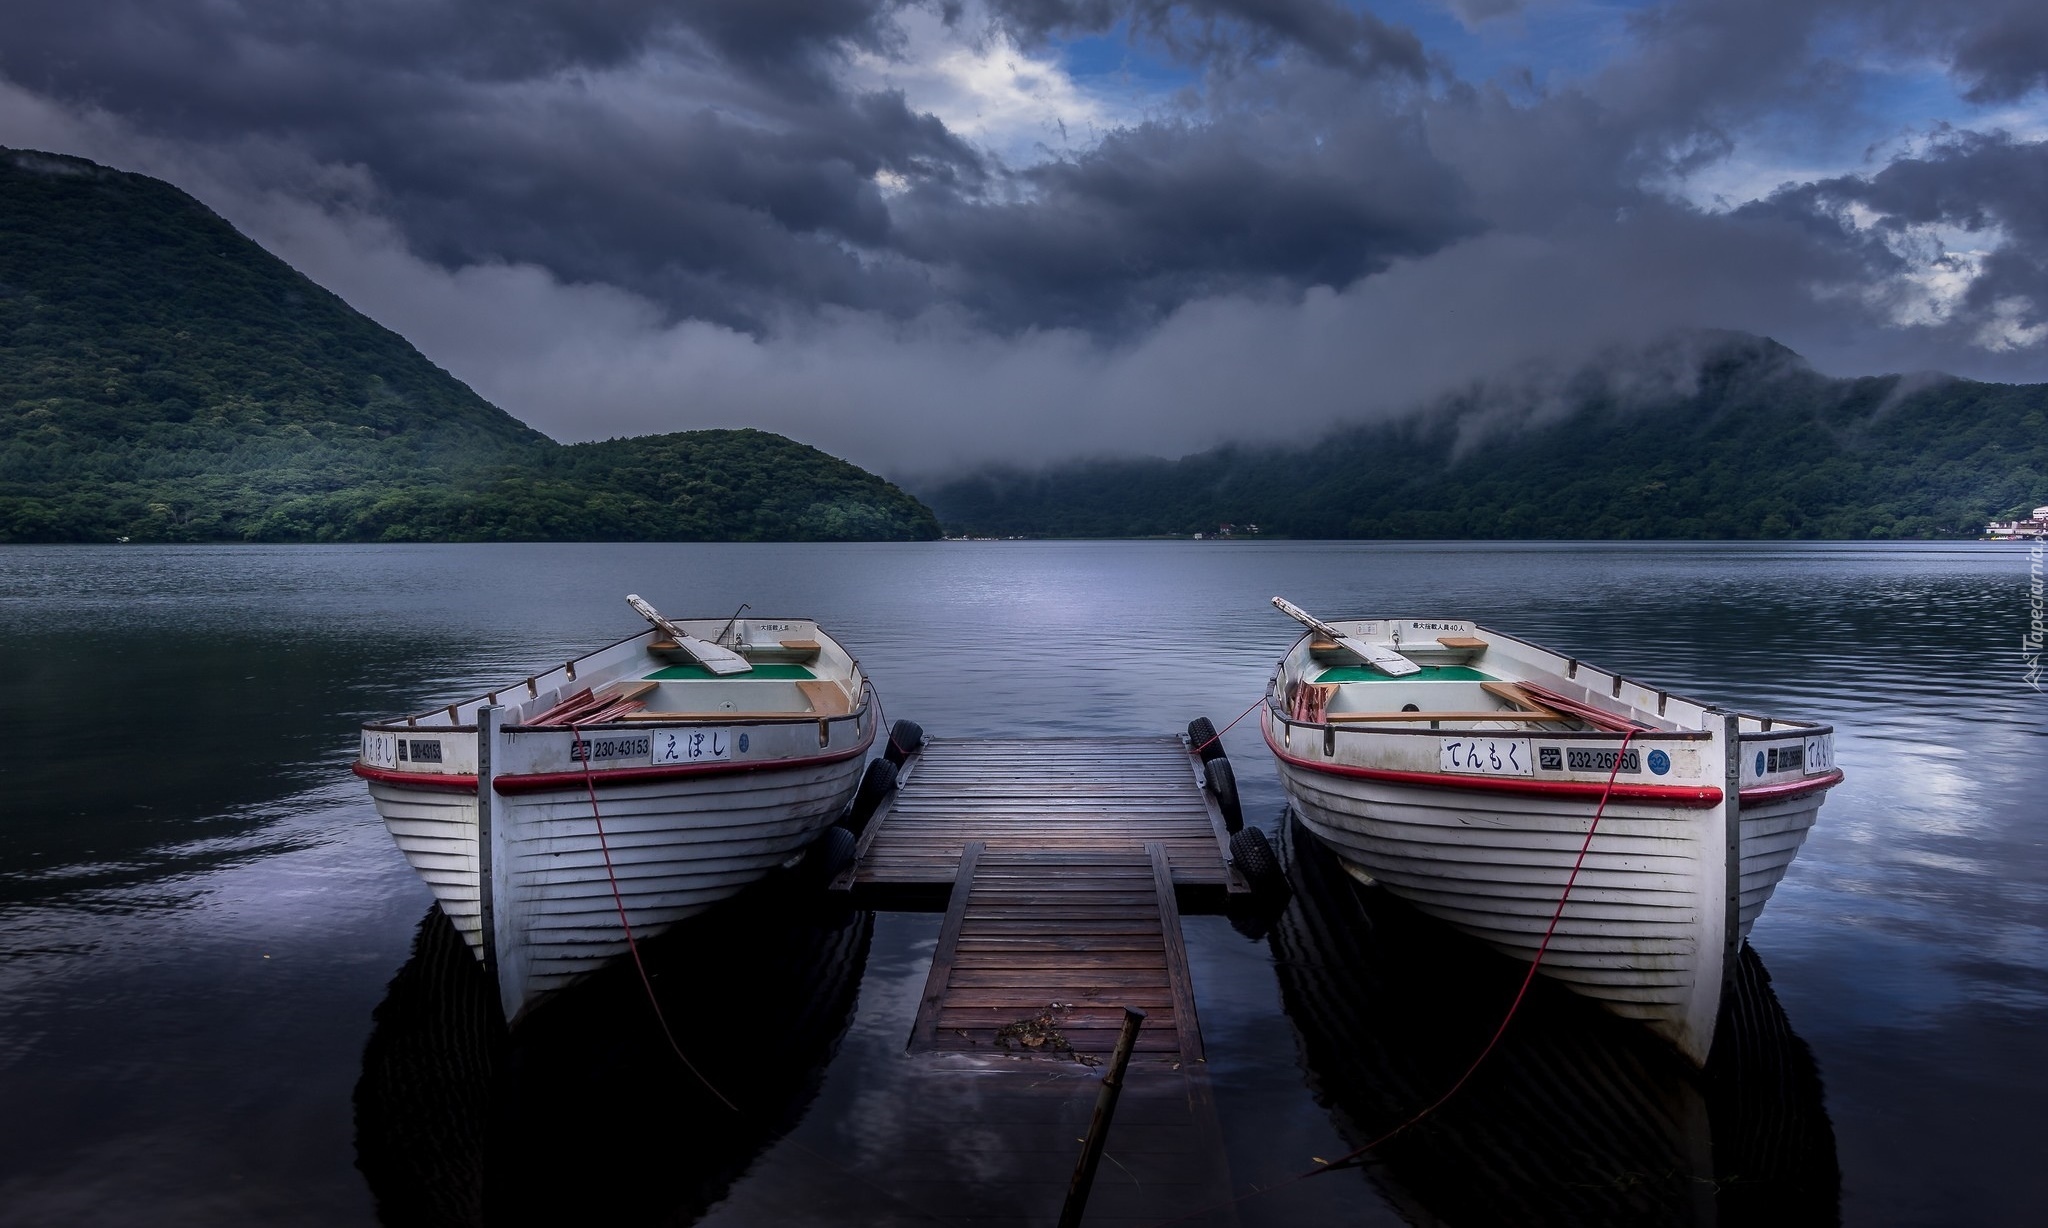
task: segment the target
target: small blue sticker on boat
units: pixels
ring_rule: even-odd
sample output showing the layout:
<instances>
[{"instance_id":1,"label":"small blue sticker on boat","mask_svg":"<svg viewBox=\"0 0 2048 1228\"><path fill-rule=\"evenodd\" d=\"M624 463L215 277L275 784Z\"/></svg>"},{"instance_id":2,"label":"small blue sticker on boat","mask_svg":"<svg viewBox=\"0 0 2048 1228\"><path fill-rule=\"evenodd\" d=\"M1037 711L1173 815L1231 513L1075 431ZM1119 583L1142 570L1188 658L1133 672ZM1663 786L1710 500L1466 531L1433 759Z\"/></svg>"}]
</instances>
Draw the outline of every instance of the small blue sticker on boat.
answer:
<instances>
[{"instance_id":1,"label":"small blue sticker on boat","mask_svg":"<svg viewBox=\"0 0 2048 1228\"><path fill-rule=\"evenodd\" d=\"M738 734L737 745L738 749L742 752L747 751L749 746L749 736L745 733Z\"/></svg>"},{"instance_id":2,"label":"small blue sticker on boat","mask_svg":"<svg viewBox=\"0 0 2048 1228\"><path fill-rule=\"evenodd\" d=\"M1755 765L1756 774L1760 777L1765 773L1765 755L1763 751L1759 751L1756 756Z\"/></svg>"},{"instance_id":3,"label":"small blue sticker on boat","mask_svg":"<svg viewBox=\"0 0 2048 1228\"><path fill-rule=\"evenodd\" d=\"M1668 773L1670 769L1670 759L1667 753L1661 750L1652 750L1648 756L1648 765L1652 773L1660 776Z\"/></svg>"}]
</instances>

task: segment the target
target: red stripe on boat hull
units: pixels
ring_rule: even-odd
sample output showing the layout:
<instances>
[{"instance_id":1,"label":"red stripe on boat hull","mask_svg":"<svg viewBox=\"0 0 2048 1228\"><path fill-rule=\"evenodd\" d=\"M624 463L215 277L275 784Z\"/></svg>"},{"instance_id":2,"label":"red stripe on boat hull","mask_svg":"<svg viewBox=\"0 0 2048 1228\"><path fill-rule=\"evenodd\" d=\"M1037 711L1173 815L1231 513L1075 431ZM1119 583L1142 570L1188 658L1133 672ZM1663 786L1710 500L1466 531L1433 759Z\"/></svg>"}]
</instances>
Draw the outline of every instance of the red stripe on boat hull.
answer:
<instances>
[{"instance_id":1,"label":"red stripe on boat hull","mask_svg":"<svg viewBox=\"0 0 2048 1228\"><path fill-rule=\"evenodd\" d=\"M1596 802L1610 791L1605 784L1588 782L1548 781L1509 777L1452 777L1440 774L1314 762L1289 754L1275 741L1270 722L1265 722L1264 732L1270 749L1280 761L1305 771L1396 784ZM1685 809L1707 809L1722 803L1722 790L1715 786L1655 785L1615 783L1610 796L1619 802L1643 802Z\"/></svg>"},{"instance_id":2,"label":"red stripe on boat hull","mask_svg":"<svg viewBox=\"0 0 2048 1228\"><path fill-rule=\"evenodd\" d=\"M585 787L586 780L601 788L637 784L682 777L703 777L827 765L865 754L873 746L873 733L861 745L842 751L796 759L617 768L591 772L574 771L500 776L494 783L494 792L508 795ZM376 783L438 791L475 793L477 776L401 772L357 763L351 766L356 775Z\"/></svg>"},{"instance_id":3,"label":"red stripe on boat hull","mask_svg":"<svg viewBox=\"0 0 2048 1228\"><path fill-rule=\"evenodd\" d=\"M873 733L861 745L842 751L796 759L619 768L590 772L575 771L501 776L494 781L494 791L507 795L584 787L586 779L601 787L643 783L681 777L704 777L827 765L865 754L873 744Z\"/></svg>"},{"instance_id":4,"label":"red stripe on boat hull","mask_svg":"<svg viewBox=\"0 0 2048 1228\"><path fill-rule=\"evenodd\" d=\"M1845 777L1843 770L1836 768L1821 776L1809 779L1749 787L1740 791L1740 799L1743 807L1785 800L1828 789L1842 782Z\"/></svg>"},{"instance_id":5,"label":"red stripe on boat hull","mask_svg":"<svg viewBox=\"0 0 2048 1228\"><path fill-rule=\"evenodd\" d=\"M377 783L439 791L474 793L477 786L476 775L435 774L404 772L376 767L357 762L351 765L351 770L361 778Z\"/></svg>"}]
</instances>

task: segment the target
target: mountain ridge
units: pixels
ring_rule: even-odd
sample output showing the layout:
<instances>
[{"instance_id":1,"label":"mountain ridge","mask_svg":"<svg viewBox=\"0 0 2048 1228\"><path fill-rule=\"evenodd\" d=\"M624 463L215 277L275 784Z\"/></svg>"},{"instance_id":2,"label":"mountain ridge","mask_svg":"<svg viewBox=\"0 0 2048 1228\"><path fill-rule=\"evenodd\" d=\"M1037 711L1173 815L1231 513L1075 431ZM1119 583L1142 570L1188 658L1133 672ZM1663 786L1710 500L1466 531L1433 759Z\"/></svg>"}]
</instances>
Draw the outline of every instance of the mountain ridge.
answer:
<instances>
[{"instance_id":1,"label":"mountain ridge","mask_svg":"<svg viewBox=\"0 0 2048 1228\"><path fill-rule=\"evenodd\" d=\"M930 510L884 479L793 440L755 430L686 432L563 446L486 401L413 347L249 240L201 203L167 183L63 155L0 148L0 541L714 540L928 538L938 535Z\"/></svg>"},{"instance_id":2,"label":"mountain ridge","mask_svg":"<svg viewBox=\"0 0 2048 1228\"><path fill-rule=\"evenodd\" d=\"M1928 373L1837 378L1818 374L1793 351L1764 336L1701 329L1650 347L1652 361L1600 363L1518 386L1480 385L1401 419L1337 428L1309 446L1227 444L1175 460L1101 459L1031 470L993 468L960 477L909 483L938 513L949 534L1076 537L1181 535L1255 523L1263 533L1300 538L1648 539L1919 538L1976 536L1988 518L2048 499L2048 385L1990 384Z\"/></svg>"}]
</instances>

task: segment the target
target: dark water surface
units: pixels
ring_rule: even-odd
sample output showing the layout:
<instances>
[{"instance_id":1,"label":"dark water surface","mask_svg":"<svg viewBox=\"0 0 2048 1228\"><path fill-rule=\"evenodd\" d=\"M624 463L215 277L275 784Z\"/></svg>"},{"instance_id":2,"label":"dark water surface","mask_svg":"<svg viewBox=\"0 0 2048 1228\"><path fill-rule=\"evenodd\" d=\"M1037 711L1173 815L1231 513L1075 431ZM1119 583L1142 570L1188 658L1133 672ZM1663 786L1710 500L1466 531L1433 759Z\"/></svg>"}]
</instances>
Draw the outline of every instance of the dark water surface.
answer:
<instances>
[{"instance_id":1,"label":"dark water surface","mask_svg":"<svg viewBox=\"0 0 2048 1228\"><path fill-rule=\"evenodd\" d=\"M632 1222L747 1224L928 1222L887 1188L892 1153L942 1144L915 1134L904 1046L938 927L936 916L846 914L779 886L653 952L659 992L685 1046L749 1111L734 1120L677 1070L635 984L611 976L512 1042L347 768L358 720L462 695L633 631L628 590L676 614L814 614L861 657L889 709L940 735L1171 732L1201 713L1223 723L1253 702L1294 628L1264 603L1278 592L1317 612L1468 616L1700 699L1836 723L1843 784L1757 927L1727 1051L1700 1075L1560 993L1539 993L1481 1074L1436 1118L1357 1168L1278 1188L1239 1206L1243 1224L1673 1223L2036 1224L2048 1199L2039 1123L2048 1088L2048 700L2023 682L2027 551L2003 546L1606 546L1253 543L977 543L855 546L522 546L0 549L0 1224ZM1514 985L1513 971L1344 878L1284 826L1276 776L1251 720L1226 736L1248 809L1290 856L1296 895L1278 918L1188 918L1191 965L1235 1189L1278 1185L1318 1156L1342 1155L1435 1096L1483 1043Z\"/></svg>"}]
</instances>

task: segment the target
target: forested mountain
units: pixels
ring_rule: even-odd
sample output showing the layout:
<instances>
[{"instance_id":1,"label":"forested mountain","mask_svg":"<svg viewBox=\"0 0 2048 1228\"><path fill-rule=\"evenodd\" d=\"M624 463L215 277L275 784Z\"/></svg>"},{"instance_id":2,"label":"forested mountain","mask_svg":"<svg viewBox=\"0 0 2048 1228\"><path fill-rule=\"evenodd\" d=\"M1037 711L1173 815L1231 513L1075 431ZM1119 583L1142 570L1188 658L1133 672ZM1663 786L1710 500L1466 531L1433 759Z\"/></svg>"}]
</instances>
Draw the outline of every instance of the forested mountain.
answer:
<instances>
[{"instance_id":1,"label":"forested mountain","mask_svg":"<svg viewBox=\"0 0 2048 1228\"><path fill-rule=\"evenodd\" d=\"M1722 333L1686 337L1690 376L1655 393L1594 367L1541 395L1478 389L1400 421L1343 430L1302 449L1225 447L1179 460L1088 461L1034 472L993 470L919 488L950 532L998 535L1127 536L1213 532L1220 526L1256 524L1263 533L1309 538L1878 538L1975 536L1989 517L2048 503L2048 385L1997 385L1940 377L1829 378L1816 373L1788 349L1760 337Z\"/></svg>"},{"instance_id":2,"label":"forested mountain","mask_svg":"<svg viewBox=\"0 0 2048 1228\"><path fill-rule=\"evenodd\" d=\"M563 447L497 409L394 335L267 253L194 199L165 183L66 156L0 149L0 541L80 541L646 539L654 540L927 538L937 535L931 512L894 485L816 450L760 431L703 431Z\"/></svg>"}]
</instances>

